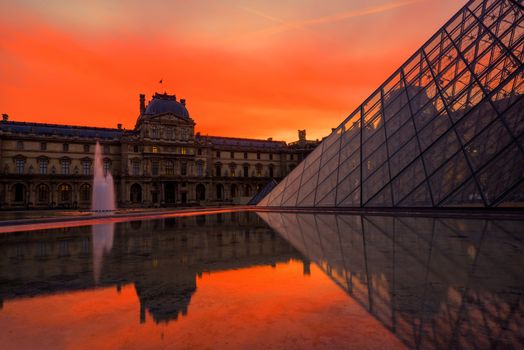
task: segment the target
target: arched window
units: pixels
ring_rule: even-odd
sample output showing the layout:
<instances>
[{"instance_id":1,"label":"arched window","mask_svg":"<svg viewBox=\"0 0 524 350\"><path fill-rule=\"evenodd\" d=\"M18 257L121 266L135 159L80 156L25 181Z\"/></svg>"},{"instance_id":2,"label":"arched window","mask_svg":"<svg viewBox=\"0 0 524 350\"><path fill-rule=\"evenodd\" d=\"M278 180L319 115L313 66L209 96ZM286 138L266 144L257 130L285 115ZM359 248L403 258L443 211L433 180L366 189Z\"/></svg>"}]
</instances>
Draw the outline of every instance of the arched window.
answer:
<instances>
[{"instance_id":1,"label":"arched window","mask_svg":"<svg viewBox=\"0 0 524 350\"><path fill-rule=\"evenodd\" d=\"M217 184L216 187L216 199L218 200L222 200L223 198L224 189L222 184Z\"/></svg>"},{"instance_id":2,"label":"arched window","mask_svg":"<svg viewBox=\"0 0 524 350\"><path fill-rule=\"evenodd\" d=\"M61 202L69 202L71 199L71 186L67 184L61 184L58 186L59 198Z\"/></svg>"},{"instance_id":3,"label":"arched window","mask_svg":"<svg viewBox=\"0 0 524 350\"><path fill-rule=\"evenodd\" d=\"M39 184L36 189L37 201L39 203L48 203L49 201L49 188L47 185L43 184Z\"/></svg>"},{"instance_id":4,"label":"arched window","mask_svg":"<svg viewBox=\"0 0 524 350\"><path fill-rule=\"evenodd\" d=\"M89 184L85 183L80 186L80 201L90 201L91 199L91 187Z\"/></svg>"},{"instance_id":5,"label":"arched window","mask_svg":"<svg viewBox=\"0 0 524 350\"><path fill-rule=\"evenodd\" d=\"M138 184L133 184L130 189L130 199L132 203L140 203L142 200L142 189L140 185Z\"/></svg>"},{"instance_id":6,"label":"arched window","mask_svg":"<svg viewBox=\"0 0 524 350\"><path fill-rule=\"evenodd\" d=\"M231 190L231 196L232 198L236 198L238 193L237 186L236 184L232 184L231 187L230 192Z\"/></svg>"},{"instance_id":7,"label":"arched window","mask_svg":"<svg viewBox=\"0 0 524 350\"><path fill-rule=\"evenodd\" d=\"M205 187L203 184L198 184L196 187L196 197L198 201L204 201L205 199L206 194L204 193L206 192Z\"/></svg>"}]
</instances>

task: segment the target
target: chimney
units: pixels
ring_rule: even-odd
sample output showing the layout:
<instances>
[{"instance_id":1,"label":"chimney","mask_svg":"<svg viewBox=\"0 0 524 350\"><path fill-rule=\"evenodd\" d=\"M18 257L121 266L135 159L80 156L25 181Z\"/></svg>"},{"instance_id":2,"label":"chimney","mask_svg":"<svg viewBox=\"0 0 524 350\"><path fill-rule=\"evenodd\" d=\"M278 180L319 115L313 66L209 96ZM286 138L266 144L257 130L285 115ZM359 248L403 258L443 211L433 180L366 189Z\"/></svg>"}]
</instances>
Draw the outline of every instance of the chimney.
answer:
<instances>
[{"instance_id":1,"label":"chimney","mask_svg":"<svg viewBox=\"0 0 524 350\"><path fill-rule=\"evenodd\" d=\"M119 123L118 122L117 127L120 131L122 129L122 125L123 124Z\"/></svg>"},{"instance_id":2,"label":"chimney","mask_svg":"<svg viewBox=\"0 0 524 350\"><path fill-rule=\"evenodd\" d=\"M186 105L186 99L180 99L180 103L184 106Z\"/></svg>"},{"instance_id":3,"label":"chimney","mask_svg":"<svg viewBox=\"0 0 524 350\"><path fill-rule=\"evenodd\" d=\"M145 111L145 96L144 94L140 94L139 96L140 98L140 115L142 115Z\"/></svg>"},{"instance_id":4,"label":"chimney","mask_svg":"<svg viewBox=\"0 0 524 350\"><path fill-rule=\"evenodd\" d=\"M7 122L9 117L8 118L8 114L2 114L2 120L3 122Z\"/></svg>"},{"instance_id":5,"label":"chimney","mask_svg":"<svg viewBox=\"0 0 524 350\"><path fill-rule=\"evenodd\" d=\"M306 131L305 129L303 130L298 130L298 133L299 141L305 141L306 139Z\"/></svg>"},{"instance_id":6,"label":"chimney","mask_svg":"<svg viewBox=\"0 0 524 350\"><path fill-rule=\"evenodd\" d=\"M271 137L267 138L267 141L273 141L273 139L274 138Z\"/></svg>"}]
</instances>

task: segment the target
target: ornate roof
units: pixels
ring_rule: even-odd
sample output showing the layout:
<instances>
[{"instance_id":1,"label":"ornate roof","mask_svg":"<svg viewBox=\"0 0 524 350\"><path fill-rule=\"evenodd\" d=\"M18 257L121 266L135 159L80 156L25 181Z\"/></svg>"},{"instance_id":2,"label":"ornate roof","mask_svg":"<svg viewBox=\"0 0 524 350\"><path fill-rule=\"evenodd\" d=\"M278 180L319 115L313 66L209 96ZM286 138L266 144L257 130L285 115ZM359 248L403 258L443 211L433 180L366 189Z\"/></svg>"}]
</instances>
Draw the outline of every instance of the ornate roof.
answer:
<instances>
[{"instance_id":1,"label":"ornate roof","mask_svg":"<svg viewBox=\"0 0 524 350\"><path fill-rule=\"evenodd\" d=\"M176 95L170 95L166 93L161 94L156 92L152 99L145 108L144 115L157 115L166 113L170 113L182 118L189 118L189 112L185 106L185 102L184 98L179 101L176 100Z\"/></svg>"}]
</instances>

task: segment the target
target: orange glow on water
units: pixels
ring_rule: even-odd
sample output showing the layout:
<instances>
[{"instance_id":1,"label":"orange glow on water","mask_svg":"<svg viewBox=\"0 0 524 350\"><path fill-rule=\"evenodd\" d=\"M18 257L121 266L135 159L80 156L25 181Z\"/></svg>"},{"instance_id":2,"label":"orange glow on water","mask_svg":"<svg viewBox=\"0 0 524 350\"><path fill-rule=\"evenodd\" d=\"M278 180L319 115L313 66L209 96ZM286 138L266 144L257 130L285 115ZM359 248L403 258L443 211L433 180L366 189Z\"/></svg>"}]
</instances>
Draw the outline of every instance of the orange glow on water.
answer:
<instances>
[{"instance_id":1,"label":"orange glow on water","mask_svg":"<svg viewBox=\"0 0 524 350\"><path fill-rule=\"evenodd\" d=\"M309 138L323 137L348 114L383 81L462 5L464 1L386 0L308 3L292 1L282 4L254 1L248 7L234 2L224 4L203 0L182 3L159 0L148 2L132 1L120 4L94 1L88 3L75 1L62 2L53 0L41 5L36 2L5 2L0 5L0 113L9 113L12 120L114 127L119 123L132 129L138 114L138 94L167 91L188 99L188 107L197 124L197 130L205 134L244 137L272 137L293 142L298 128L307 128ZM262 120L266 123L246 123L246 120Z\"/></svg>"},{"instance_id":2,"label":"orange glow on water","mask_svg":"<svg viewBox=\"0 0 524 350\"><path fill-rule=\"evenodd\" d=\"M5 301L0 314L0 342L4 348L30 349L35 348L88 349L135 348L147 349L170 348L219 348L258 349L279 348L294 349L317 348L331 349L351 346L355 349L378 348L398 349L405 347L376 320L325 276L316 266L311 266L311 275L303 276L301 263L294 261L272 267L265 266L203 274L197 281L197 289L191 299L187 315L179 317L176 321L156 324L148 313L144 324L139 322L140 307L136 291L132 284L124 285L119 293L112 287L18 300Z\"/></svg>"}]
</instances>

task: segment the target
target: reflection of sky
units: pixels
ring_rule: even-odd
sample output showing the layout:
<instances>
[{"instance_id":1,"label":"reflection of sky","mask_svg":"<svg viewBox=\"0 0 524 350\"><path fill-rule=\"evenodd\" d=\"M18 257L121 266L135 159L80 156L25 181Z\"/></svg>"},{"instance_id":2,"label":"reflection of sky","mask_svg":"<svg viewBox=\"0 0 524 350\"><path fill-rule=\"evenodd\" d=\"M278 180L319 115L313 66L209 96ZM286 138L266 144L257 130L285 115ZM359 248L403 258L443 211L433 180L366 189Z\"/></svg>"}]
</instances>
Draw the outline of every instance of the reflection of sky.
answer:
<instances>
[{"instance_id":1,"label":"reflection of sky","mask_svg":"<svg viewBox=\"0 0 524 350\"><path fill-rule=\"evenodd\" d=\"M34 348L35 344L40 348L81 348L104 349L127 348L146 349L170 348L223 349L269 349L273 348L302 349L306 348L327 349L342 348L348 344L354 345L357 349L374 348L403 349L403 345L361 307L349 298L316 267L312 267L311 275L304 277L302 263L297 260L270 266L261 266L208 273L197 278L197 289L191 300L190 309L186 315L168 323L155 323L148 312L144 323L139 322L140 303L133 285L124 285L121 289L105 288L12 301L6 303L0 313L0 341L5 348ZM21 336L12 336L16 332Z\"/></svg>"},{"instance_id":2,"label":"reflection of sky","mask_svg":"<svg viewBox=\"0 0 524 350\"><path fill-rule=\"evenodd\" d=\"M454 0L432 1L425 0L291 1L157 1L50 1L27 0L14 2L0 1L0 31L4 34L0 40L0 103L13 119L65 123L75 123L114 127L118 121L132 128L137 114L137 93L146 92L149 96L156 90L168 90L188 99L188 106L201 132L220 135L285 138L293 141L296 128L307 128L312 138L323 136L368 95L455 12L463 5L463 1ZM243 120L262 117L269 122L261 126L244 125ZM30 95L33 103L21 103ZM162 77L164 86L157 84Z\"/></svg>"}]
</instances>

